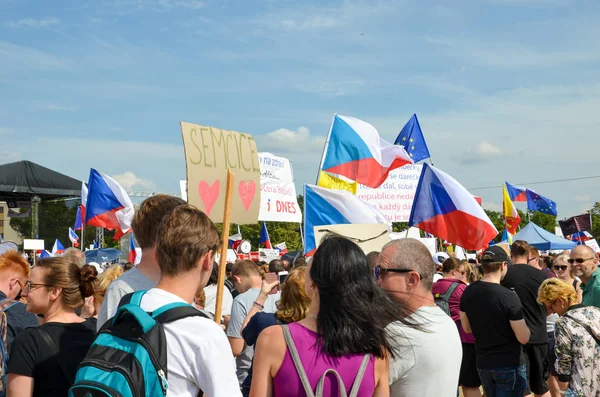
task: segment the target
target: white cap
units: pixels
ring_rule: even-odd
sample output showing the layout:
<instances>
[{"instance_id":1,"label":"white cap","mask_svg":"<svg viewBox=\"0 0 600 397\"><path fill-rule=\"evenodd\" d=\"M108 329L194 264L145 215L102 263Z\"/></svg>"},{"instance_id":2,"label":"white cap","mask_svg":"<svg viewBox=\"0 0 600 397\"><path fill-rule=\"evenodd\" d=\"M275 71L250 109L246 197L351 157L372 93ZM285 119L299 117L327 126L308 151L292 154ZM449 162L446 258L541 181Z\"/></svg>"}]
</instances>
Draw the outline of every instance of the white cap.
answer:
<instances>
[{"instance_id":1,"label":"white cap","mask_svg":"<svg viewBox=\"0 0 600 397\"><path fill-rule=\"evenodd\" d=\"M449 258L449 256L447 253L443 252L438 252L433 255L433 259L436 265L442 265L445 260Z\"/></svg>"},{"instance_id":2,"label":"white cap","mask_svg":"<svg viewBox=\"0 0 600 397\"><path fill-rule=\"evenodd\" d=\"M91 262L87 264L95 267L98 273L99 274L103 273L104 269L96 262Z\"/></svg>"}]
</instances>

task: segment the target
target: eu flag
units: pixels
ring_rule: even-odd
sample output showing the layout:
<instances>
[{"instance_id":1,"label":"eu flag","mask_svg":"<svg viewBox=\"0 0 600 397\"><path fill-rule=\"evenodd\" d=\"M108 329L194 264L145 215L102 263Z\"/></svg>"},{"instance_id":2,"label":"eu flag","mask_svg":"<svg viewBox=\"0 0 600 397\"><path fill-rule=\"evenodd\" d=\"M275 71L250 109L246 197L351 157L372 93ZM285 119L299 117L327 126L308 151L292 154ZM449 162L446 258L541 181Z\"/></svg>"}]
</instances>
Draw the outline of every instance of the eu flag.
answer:
<instances>
[{"instance_id":1,"label":"eu flag","mask_svg":"<svg viewBox=\"0 0 600 397\"><path fill-rule=\"evenodd\" d=\"M399 145L404 147L406 151L415 162L429 158L430 155L418 120L416 114L414 114L405 125L396 139L394 143L395 145Z\"/></svg>"},{"instance_id":2,"label":"eu flag","mask_svg":"<svg viewBox=\"0 0 600 397\"><path fill-rule=\"evenodd\" d=\"M526 190L527 200L527 204L528 210L533 211L538 211L543 213L550 214L556 216L557 214L556 203L548 198L544 197L529 189Z\"/></svg>"}]
</instances>

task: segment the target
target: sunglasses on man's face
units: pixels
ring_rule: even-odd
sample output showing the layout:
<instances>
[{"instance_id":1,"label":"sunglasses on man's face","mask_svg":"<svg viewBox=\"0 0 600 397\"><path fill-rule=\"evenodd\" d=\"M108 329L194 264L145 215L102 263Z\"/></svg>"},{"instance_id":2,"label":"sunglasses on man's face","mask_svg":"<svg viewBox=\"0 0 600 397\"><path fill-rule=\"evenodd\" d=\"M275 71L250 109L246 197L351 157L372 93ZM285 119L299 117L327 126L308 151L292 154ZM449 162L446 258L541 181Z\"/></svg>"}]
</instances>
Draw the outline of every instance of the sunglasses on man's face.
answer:
<instances>
[{"instance_id":1,"label":"sunglasses on man's face","mask_svg":"<svg viewBox=\"0 0 600 397\"><path fill-rule=\"evenodd\" d=\"M554 266L554 270L555 269L559 271L566 271L568 268L568 266L564 265L556 265L558 266Z\"/></svg>"},{"instance_id":2,"label":"sunglasses on man's face","mask_svg":"<svg viewBox=\"0 0 600 397\"><path fill-rule=\"evenodd\" d=\"M407 273L413 270L409 269L389 268L384 268L377 266L375 266L373 270L374 270L374 275L376 280L380 279L382 273L388 272L399 273Z\"/></svg>"},{"instance_id":3,"label":"sunglasses on man's face","mask_svg":"<svg viewBox=\"0 0 600 397\"><path fill-rule=\"evenodd\" d=\"M589 260L595 259L593 258L577 258L575 259L569 259L566 261L570 264L575 264L573 263L582 264Z\"/></svg>"}]
</instances>

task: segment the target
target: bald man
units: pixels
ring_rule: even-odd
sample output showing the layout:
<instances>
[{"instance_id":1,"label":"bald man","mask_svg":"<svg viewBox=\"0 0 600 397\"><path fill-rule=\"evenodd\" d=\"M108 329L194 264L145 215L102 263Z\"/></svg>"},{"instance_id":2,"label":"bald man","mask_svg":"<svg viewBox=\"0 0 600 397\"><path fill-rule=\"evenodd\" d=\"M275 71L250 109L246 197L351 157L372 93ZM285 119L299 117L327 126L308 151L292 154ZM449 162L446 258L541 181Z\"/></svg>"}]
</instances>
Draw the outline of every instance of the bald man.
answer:
<instances>
[{"instance_id":1,"label":"bald man","mask_svg":"<svg viewBox=\"0 0 600 397\"><path fill-rule=\"evenodd\" d=\"M593 250L593 249L585 245L579 245L571 251L570 258L568 261L572 267L574 275L580 278L582 282L583 299L581 303L585 306L595 306L600 308L600 270L598 266L599 261L598 256Z\"/></svg>"},{"instance_id":2,"label":"bald man","mask_svg":"<svg viewBox=\"0 0 600 397\"><path fill-rule=\"evenodd\" d=\"M459 380L459 371L461 366L462 348L457 327L453 320L435 304L432 292L432 285L435 264L427 247L418 240L409 238L392 241L385 245L377 258L374 272L378 279L378 283L392 298L401 302L412 312L411 320L422 325L422 330L417 330L403 326L400 322L391 323L387 328L391 344L398 350L396 355L390 362L389 380L391 397L412 396L456 397L456 391Z\"/></svg>"}]
</instances>

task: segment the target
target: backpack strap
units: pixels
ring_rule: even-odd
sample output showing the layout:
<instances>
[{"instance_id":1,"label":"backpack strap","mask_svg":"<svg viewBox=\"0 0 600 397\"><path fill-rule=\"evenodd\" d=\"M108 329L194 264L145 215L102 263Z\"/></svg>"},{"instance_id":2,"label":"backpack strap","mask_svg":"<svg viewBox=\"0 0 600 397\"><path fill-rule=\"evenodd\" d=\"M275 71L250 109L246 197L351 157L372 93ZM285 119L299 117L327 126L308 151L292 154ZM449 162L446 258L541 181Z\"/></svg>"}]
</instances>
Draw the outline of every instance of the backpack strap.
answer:
<instances>
[{"instance_id":1,"label":"backpack strap","mask_svg":"<svg viewBox=\"0 0 600 397\"><path fill-rule=\"evenodd\" d=\"M324 383L326 376L330 373L334 374L337 379L338 383L339 397L347 397L347 394L346 390L345 385L341 377L337 371L331 368L325 371L322 375L317 385L315 397L323 397L323 393Z\"/></svg>"},{"instance_id":2,"label":"backpack strap","mask_svg":"<svg viewBox=\"0 0 600 397\"><path fill-rule=\"evenodd\" d=\"M307 397L315 397L311 386L301 361L297 350L290 332L289 330L289 326L285 324L281 325L285 341L291 356L297 372L301 381Z\"/></svg>"},{"instance_id":3,"label":"backpack strap","mask_svg":"<svg viewBox=\"0 0 600 397\"><path fill-rule=\"evenodd\" d=\"M75 380L73 376L69 376L69 374L65 367L64 361L58 358L59 351L55 343L47 332L41 327L37 327L38 332L48 347L51 354L56 357L62 373L69 384L69 386L73 385Z\"/></svg>"},{"instance_id":4,"label":"backpack strap","mask_svg":"<svg viewBox=\"0 0 600 397\"><path fill-rule=\"evenodd\" d=\"M357 397L365 372L371 357L371 354L366 354L363 358L362 362L356 377L349 397Z\"/></svg>"},{"instance_id":5,"label":"backpack strap","mask_svg":"<svg viewBox=\"0 0 600 397\"><path fill-rule=\"evenodd\" d=\"M160 307L151 314L155 321L162 324L176 321L184 318L196 316L200 317L209 318L207 315L201 312L197 309L186 303L182 303L176 302Z\"/></svg>"},{"instance_id":6,"label":"backpack strap","mask_svg":"<svg viewBox=\"0 0 600 397\"><path fill-rule=\"evenodd\" d=\"M5 312L19 302L16 301L11 299L6 298L1 300L0 301L0 310L3 312Z\"/></svg>"},{"instance_id":7,"label":"backpack strap","mask_svg":"<svg viewBox=\"0 0 600 397\"><path fill-rule=\"evenodd\" d=\"M599 346L600 344L600 338L597 337L589 326L588 324L585 324L571 316L565 313L564 317L566 317L584 328L592 337L596 342Z\"/></svg>"},{"instance_id":8,"label":"backpack strap","mask_svg":"<svg viewBox=\"0 0 600 397\"><path fill-rule=\"evenodd\" d=\"M460 283L456 282L453 282L450 286L445 293L441 294L435 294L435 298L441 298L449 301L450 298Z\"/></svg>"}]
</instances>

